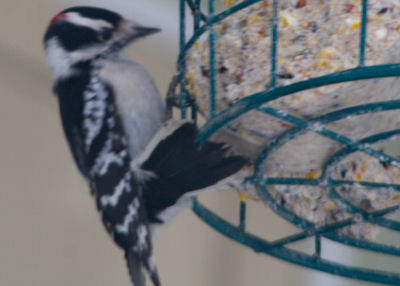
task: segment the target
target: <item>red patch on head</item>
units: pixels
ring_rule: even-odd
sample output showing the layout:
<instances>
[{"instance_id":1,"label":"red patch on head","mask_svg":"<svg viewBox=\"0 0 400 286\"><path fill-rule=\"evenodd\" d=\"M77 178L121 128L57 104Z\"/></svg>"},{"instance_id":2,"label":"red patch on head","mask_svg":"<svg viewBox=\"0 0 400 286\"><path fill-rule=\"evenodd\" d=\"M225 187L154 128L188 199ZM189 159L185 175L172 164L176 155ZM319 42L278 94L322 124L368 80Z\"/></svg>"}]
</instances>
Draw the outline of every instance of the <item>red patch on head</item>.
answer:
<instances>
[{"instance_id":1,"label":"red patch on head","mask_svg":"<svg viewBox=\"0 0 400 286\"><path fill-rule=\"evenodd\" d=\"M67 18L67 14L59 14L55 16L50 20L49 26L50 25L54 24L57 20L61 19L65 19Z\"/></svg>"}]
</instances>

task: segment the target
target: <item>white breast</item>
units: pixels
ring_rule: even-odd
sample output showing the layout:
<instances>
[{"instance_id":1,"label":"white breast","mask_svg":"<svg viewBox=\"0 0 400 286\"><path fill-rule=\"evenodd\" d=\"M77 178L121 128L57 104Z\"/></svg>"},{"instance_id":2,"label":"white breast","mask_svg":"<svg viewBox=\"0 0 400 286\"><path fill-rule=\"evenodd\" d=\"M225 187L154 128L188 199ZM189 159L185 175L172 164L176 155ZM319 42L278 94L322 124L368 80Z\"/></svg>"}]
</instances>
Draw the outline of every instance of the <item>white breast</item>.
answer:
<instances>
[{"instance_id":1,"label":"white breast","mask_svg":"<svg viewBox=\"0 0 400 286\"><path fill-rule=\"evenodd\" d=\"M100 73L101 78L110 84L114 92L118 111L123 121L123 124L128 137L130 149L130 153L133 159L137 157L144 149L154 135L161 127L166 118L165 106L157 88L151 75L142 65L137 62L130 59L122 58L118 58L106 62Z\"/></svg>"}]
</instances>

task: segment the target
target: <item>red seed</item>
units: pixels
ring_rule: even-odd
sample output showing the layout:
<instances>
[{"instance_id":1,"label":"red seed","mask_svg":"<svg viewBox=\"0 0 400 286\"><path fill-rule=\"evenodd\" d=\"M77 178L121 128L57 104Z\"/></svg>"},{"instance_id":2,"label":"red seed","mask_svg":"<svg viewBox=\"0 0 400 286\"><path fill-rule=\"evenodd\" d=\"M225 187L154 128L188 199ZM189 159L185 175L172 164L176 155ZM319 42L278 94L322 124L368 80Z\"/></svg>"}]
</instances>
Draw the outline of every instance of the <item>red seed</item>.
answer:
<instances>
[{"instance_id":1,"label":"red seed","mask_svg":"<svg viewBox=\"0 0 400 286\"><path fill-rule=\"evenodd\" d=\"M306 6L307 3L306 0L298 0L296 6L296 8L301 8L305 6Z\"/></svg>"},{"instance_id":2,"label":"red seed","mask_svg":"<svg viewBox=\"0 0 400 286\"><path fill-rule=\"evenodd\" d=\"M345 4L345 12L350 13L354 10L355 6L354 4Z\"/></svg>"}]
</instances>

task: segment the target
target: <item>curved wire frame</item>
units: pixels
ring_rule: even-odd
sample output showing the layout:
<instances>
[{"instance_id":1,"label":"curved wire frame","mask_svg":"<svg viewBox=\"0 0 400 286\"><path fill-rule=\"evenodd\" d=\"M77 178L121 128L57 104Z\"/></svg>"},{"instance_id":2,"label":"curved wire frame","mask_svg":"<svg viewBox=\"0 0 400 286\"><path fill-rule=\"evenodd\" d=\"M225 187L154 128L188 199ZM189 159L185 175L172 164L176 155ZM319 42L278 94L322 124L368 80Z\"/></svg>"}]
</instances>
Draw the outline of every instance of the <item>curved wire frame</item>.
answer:
<instances>
[{"instance_id":1,"label":"curved wire frame","mask_svg":"<svg viewBox=\"0 0 400 286\"><path fill-rule=\"evenodd\" d=\"M216 35L212 26L232 14L263 0L249 0L241 2L215 15L214 0L208 0L208 14L203 13L200 7L202 0L180 0L180 52L177 65L179 74L181 97L181 117L186 118L185 97L194 98L185 87L185 61L186 53L203 34L208 32L209 38L210 88L210 118L200 130L198 141L204 141L220 128L247 112L255 109L291 123L294 126L278 136L265 147L255 165L255 171L252 177L246 179L246 183L252 183L257 189L262 199L268 203L275 212L299 228L299 233L271 241L256 236L246 231L246 202L240 202L239 224L235 225L223 219L194 199L193 211L207 224L226 236L258 252L267 254L303 266L346 277L385 284L400 285L400 273L350 266L328 260L321 257L322 237L357 248L380 253L400 256L400 247L358 239L337 233L338 229L358 223L362 220L391 230L400 231L400 223L383 217L398 210L399 205L376 211L368 212L352 204L337 191L338 187L359 184L367 188L390 188L400 192L400 185L359 181L339 180L331 178L329 172L332 166L348 155L357 151L363 152L384 162L400 167L400 160L374 149L371 145L400 135L400 129L384 132L355 141L347 137L332 131L325 127L326 124L351 116L400 109L400 100L372 103L341 109L309 120L305 120L272 107L268 106L268 102L293 93L332 84L365 79L400 76L400 64L364 66L367 24L367 0L362 0L359 58L359 67L310 79L284 86L276 86L278 30L278 0L273 0L273 15L271 19L272 38L271 47L271 81L269 89L243 98L220 113L216 113L216 97L215 49ZM321 176L317 179L295 178L265 178L264 170L269 157L274 151L286 142L295 138L307 131L311 131L341 143L345 146L329 158L323 167ZM348 212L355 215L345 220L324 226L317 226L282 206L267 189L272 185L298 185L321 186L329 189L331 197L342 202ZM288 248L288 244L312 237L315 241L314 254L311 255ZM186 41L185 32L187 6L194 17L194 34ZM197 105L192 103L192 118L196 120ZM313 128L317 123L320 128Z\"/></svg>"}]
</instances>

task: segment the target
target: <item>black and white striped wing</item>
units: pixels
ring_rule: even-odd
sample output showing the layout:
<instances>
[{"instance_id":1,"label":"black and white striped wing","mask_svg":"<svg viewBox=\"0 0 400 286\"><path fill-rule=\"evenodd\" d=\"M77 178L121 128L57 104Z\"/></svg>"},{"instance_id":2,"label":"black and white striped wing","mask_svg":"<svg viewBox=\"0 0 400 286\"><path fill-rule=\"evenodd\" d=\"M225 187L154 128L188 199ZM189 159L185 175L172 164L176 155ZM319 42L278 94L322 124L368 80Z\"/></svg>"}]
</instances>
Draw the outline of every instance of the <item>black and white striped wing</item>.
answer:
<instances>
[{"instance_id":1,"label":"black and white striped wing","mask_svg":"<svg viewBox=\"0 0 400 286\"><path fill-rule=\"evenodd\" d=\"M148 221L143 202L141 186L137 183L131 169L131 160L128 150L127 140L114 100L112 90L96 77L80 77L68 79L75 82L66 83L64 88L60 84L56 90L59 96L61 113L64 129L69 145L79 169L88 182L105 226L117 244L125 250L130 274L136 286L142 286L144 282L142 271L142 265L147 269L155 285L159 285L157 272L151 257L152 247L151 239L148 227Z\"/></svg>"}]
</instances>

